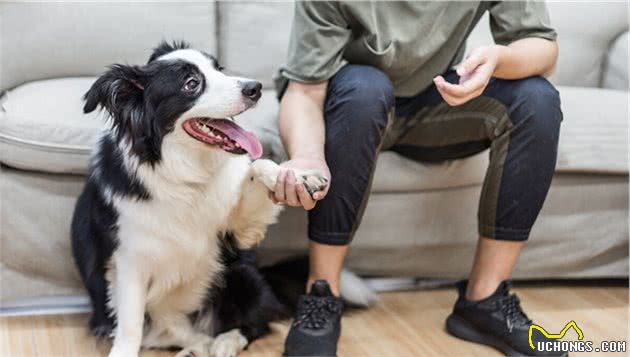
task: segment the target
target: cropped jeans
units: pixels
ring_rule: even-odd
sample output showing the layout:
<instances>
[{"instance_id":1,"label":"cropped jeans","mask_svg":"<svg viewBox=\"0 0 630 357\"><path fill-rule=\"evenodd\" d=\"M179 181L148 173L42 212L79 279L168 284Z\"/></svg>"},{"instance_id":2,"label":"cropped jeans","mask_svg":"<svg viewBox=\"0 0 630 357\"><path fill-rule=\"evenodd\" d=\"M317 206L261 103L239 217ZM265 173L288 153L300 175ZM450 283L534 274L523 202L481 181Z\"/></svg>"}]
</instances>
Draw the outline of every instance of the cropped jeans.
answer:
<instances>
[{"instance_id":1,"label":"cropped jeans","mask_svg":"<svg viewBox=\"0 0 630 357\"><path fill-rule=\"evenodd\" d=\"M327 195L309 214L308 238L321 244L348 245L360 223L368 199L377 156L381 150L392 150L413 160L433 162L463 158L490 148L490 161L484 181L478 211L478 234L484 237L500 240L522 241L527 239L547 195L555 168L560 127L562 116L558 91L545 79L538 76L515 80L492 79L480 96L460 106L449 106L441 97L434 85L412 97L395 97L391 82L385 74L374 67L348 64L330 79L324 110L326 134L325 155L332 177L331 186ZM457 83L459 77L454 70L443 74L448 82Z\"/></svg>"}]
</instances>

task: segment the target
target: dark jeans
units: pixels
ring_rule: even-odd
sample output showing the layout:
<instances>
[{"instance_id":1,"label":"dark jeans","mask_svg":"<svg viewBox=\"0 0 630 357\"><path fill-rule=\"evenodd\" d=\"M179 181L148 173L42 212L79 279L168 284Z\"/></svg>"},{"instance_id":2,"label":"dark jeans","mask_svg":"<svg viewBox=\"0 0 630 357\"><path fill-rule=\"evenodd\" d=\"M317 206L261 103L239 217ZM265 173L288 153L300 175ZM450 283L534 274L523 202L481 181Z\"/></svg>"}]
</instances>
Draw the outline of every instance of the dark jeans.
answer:
<instances>
[{"instance_id":1,"label":"dark jeans","mask_svg":"<svg viewBox=\"0 0 630 357\"><path fill-rule=\"evenodd\" d=\"M558 91L543 77L534 77L518 80L492 79L481 96L460 106L452 107L444 102L434 85L414 97L402 98L394 97L392 84L384 73L374 67L359 65L346 65L329 82L325 108L326 139L325 156L332 175L331 186L327 196L309 214L309 239L320 243L334 245L348 244L359 225L368 198L377 155L381 150L388 149L418 161L441 161L465 157L490 148L490 162L484 182L478 212L479 234L484 237L502 240L526 240L546 197L555 167L560 124L562 120ZM459 77L453 70L443 76L451 83L457 83Z\"/></svg>"}]
</instances>

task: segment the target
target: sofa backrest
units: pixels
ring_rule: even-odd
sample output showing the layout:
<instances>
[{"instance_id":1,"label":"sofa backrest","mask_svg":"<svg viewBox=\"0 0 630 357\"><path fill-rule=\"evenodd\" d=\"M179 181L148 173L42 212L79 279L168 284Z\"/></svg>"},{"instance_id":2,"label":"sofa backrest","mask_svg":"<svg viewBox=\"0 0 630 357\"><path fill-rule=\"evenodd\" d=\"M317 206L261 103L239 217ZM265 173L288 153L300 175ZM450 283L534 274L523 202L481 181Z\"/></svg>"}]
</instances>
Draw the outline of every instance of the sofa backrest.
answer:
<instances>
[{"instance_id":1,"label":"sofa backrest","mask_svg":"<svg viewBox=\"0 0 630 357\"><path fill-rule=\"evenodd\" d=\"M617 37L628 30L629 26L628 2L624 1L609 2L595 1L587 2L553 2L548 5L553 26L557 27L559 35L560 52L558 60L558 69L553 78L558 84L591 87L600 87L605 67L605 60L609 49ZM629 54L625 53L625 61L627 64Z\"/></svg>"},{"instance_id":2,"label":"sofa backrest","mask_svg":"<svg viewBox=\"0 0 630 357\"><path fill-rule=\"evenodd\" d=\"M180 3L62 2L40 3L15 2L1 2L0 7L0 91L34 80L71 76L92 76L103 72L106 66L116 62L137 64L146 63L152 49L163 39L185 39L211 52L216 52L216 4L212 2L196 3Z\"/></svg>"},{"instance_id":3,"label":"sofa backrest","mask_svg":"<svg viewBox=\"0 0 630 357\"><path fill-rule=\"evenodd\" d=\"M557 69L551 80L557 84L562 85L594 87L601 86L608 50L615 40L628 30L628 3L619 1L571 2L559 2L553 1L548 3L552 26L556 28L559 34L560 52ZM274 2L220 2L219 7L219 42L221 57L227 67L236 69L243 75L257 78L267 85L271 85L271 79L285 59L293 12L292 3ZM468 48L479 45L492 43L487 14L481 20L469 39ZM618 51L620 56L626 56L616 62L627 63L628 54Z\"/></svg>"},{"instance_id":4,"label":"sofa backrest","mask_svg":"<svg viewBox=\"0 0 630 357\"><path fill-rule=\"evenodd\" d=\"M629 66L628 59L630 43L630 32L626 31L615 40L608 51L602 79L602 87L611 89L624 90L630 90Z\"/></svg>"},{"instance_id":5,"label":"sofa backrest","mask_svg":"<svg viewBox=\"0 0 630 357\"><path fill-rule=\"evenodd\" d=\"M281 64L285 63L292 22L294 6L292 2L220 2L218 7L219 23L219 50L221 63L230 71L234 71L240 75L257 79L262 82L264 87L272 88L272 79Z\"/></svg>"},{"instance_id":6,"label":"sofa backrest","mask_svg":"<svg viewBox=\"0 0 630 357\"><path fill-rule=\"evenodd\" d=\"M614 2L596 1L594 2L551 2L547 4L549 10L552 26L557 30L560 49L557 68L551 79L554 83L561 85L592 87L597 87L601 86L606 63L606 56L611 46L618 37L628 31L628 2ZM487 14L482 19L469 38L468 48L489 43L491 39ZM628 63L628 52L617 54L625 57L621 62Z\"/></svg>"},{"instance_id":7,"label":"sofa backrest","mask_svg":"<svg viewBox=\"0 0 630 357\"><path fill-rule=\"evenodd\" d=\"M185 39L196 46L216 54L227 69L237 74L258 79L268 88L272 86L272 77L285 60L293 13L293 2L213 2L201 3L95 3L91 2L19 3L0 2L0 91L33 80L60 77L98 75L108 65L115 62L142 63L147 59L151 49L162 39ZM606 81L602 73L607 63L606 55L614 40L628 30L628 2L552 2L548 4L553 26L558 29L561 49L557 71L552 79L556 84L595 87ZM490 43L489 26L486 16L471 35L468 46ZM615 62L627 65L627 53L617 51L624 58Z\"/></svg>"}]
</instances>

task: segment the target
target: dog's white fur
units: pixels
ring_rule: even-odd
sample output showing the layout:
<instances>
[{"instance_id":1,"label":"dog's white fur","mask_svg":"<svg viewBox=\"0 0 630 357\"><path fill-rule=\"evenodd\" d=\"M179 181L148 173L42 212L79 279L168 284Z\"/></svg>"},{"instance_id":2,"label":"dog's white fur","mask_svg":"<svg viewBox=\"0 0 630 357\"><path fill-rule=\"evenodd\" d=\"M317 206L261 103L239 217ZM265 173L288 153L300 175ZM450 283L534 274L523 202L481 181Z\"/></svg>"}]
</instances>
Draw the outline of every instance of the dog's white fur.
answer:
<instances>
[{"instance_id":1,"label":"dog's white fur","mask_svg":"<svg viewBox=\"0 0 630 357\"><path fill-rule=\"evenodd\" d=\"M185 346L179 355L186 355L192 352L198 357L214 354L218 356L233 356L243 349L248 342L236 329L220 335L215 339L194 327L187 316L202 306L208 290L221 268L219 239L223 232L231 231L242 248L255 247L264 237L267 226L275 221L279 208L268 199L268 191L274 189L280 167L269 160L259 160L252 163L246 155L234 155L195 140L183 131L181 124L186 120L195 117L223 118L233 116L249 108L243 98L238 78L227 76L213 68L209 59L195 50L178 50L164 56L158 60L182 59L195 63L207 78L205 91L194 106L177 120L174 131L163 138L161 162L153 167L147 164L138 164L125 145L121 145L125 153L125 165L151 194L151 200L135 200L114 195L108 198L119 212L118 231L119 244L110 261L107 277L110 288L109 306L116 315L117 323L111 357L136 356L141 346L150 347ZM145 312L151 315L151 331L143 331ZM295 173L301 182L313 179L309 173Z\"/></svg>"}]
</instances>

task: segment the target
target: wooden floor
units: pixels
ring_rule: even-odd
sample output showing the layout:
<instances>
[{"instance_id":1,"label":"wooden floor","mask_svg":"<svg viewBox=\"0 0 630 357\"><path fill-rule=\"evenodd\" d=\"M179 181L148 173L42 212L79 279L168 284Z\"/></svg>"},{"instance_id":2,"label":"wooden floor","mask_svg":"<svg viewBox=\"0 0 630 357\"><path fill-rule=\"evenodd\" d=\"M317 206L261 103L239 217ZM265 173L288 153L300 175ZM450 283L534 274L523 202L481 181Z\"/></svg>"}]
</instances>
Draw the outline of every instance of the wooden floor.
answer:
<instances>
[{"instance_id":1,"label":"wooden floor","mask_svg":"<svg viewBox=\"0 0 630 357\"><path fill-rule=\"evenodd\" d=\"M444 331L444 321L451 309L456 296L452 288L424 291L381 294L381 302L372 309L348 313L343 320L343 332L339 348L339 356L373 356L377 357L406 356L499 356L494 350L453 338ZM551 333L558 333L568 321L575 320L584 333L585 340L628 340L628 288L624 286L609 286L605 287L564 285L548 286L534 286L528 285L515 288L531 318ZM106 356L109 346L108 342L98 342L86 333L86 315L63 315L64 316L16 317L0 318L0 356L64 356ZM282 351L283 337L287 334L287 322L273 324L273 334L252 344L242 356L279 356ZM144 351L140 356L147 357L170 356L174 353L159 351ZM570 331L565 339L576 339L575 334Z\"/></svg>"}]
</instances>

